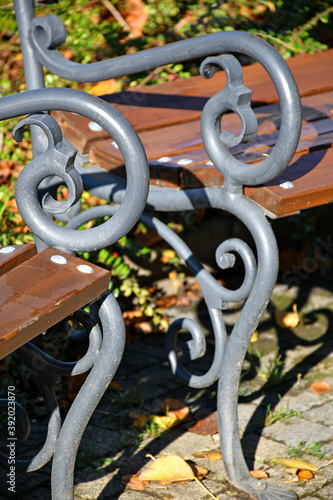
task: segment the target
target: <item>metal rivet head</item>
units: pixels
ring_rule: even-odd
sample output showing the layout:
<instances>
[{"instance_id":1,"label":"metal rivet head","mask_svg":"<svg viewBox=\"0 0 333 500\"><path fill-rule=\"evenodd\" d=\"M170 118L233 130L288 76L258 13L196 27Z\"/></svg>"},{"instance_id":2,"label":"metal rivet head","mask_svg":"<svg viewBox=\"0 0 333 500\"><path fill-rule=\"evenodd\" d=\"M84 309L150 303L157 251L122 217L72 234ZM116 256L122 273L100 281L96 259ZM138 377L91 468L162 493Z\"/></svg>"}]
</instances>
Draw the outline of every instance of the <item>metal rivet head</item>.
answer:
<instances>
[{"instance_id":1,"label":"metal rivet head","mask_svg":"<svg viewBox=\"0 0 333 500\"><path fill-rule=\"evenodd\" d=\"M167 156L166 156L159 158L157 161L161 163L167 163L172 161L172 158Z\"/></svg>"},{"instance_id":2,"label":"metal rivet head","mask_svg":"<svg viewBox=\"0 0 333 500\"><path fill-rule=\"evenodd\" d=\"M88 274L92 274L94 272L93 268L88 265L84 265L85 264L81 265L78 265L77 268L80 272Z\"/></svg>"},{"instance_id":3,"label":"metal rivet head","mask_svg":"<svg viewBox=\"0 0 333 500\"><path fill-rule=\"evenodd\" d=\"M104 129L97 123L92 121L91 120L88 124L89 129L96 132L102 131Z\"/></svg>"},{"instance_id":4,"label":"metal rivet head","mask_svg":"<svg viewBox=\"0 0 333 500\"><path fill-rule=\"evenodd\" d=\"M294 184L290 181L281 181L280 183L279 181L279 186L283 188L284 189L290 189L294 187Z\"/></svg>"},{"instance_id":5,"label":"metal rivet head","mask_svg":"<svg viewBox=\"0 0 333 500\"><path fill-rule=\"evenodd\" d=\"M213 164L214 163L210 160L206 162L206 165L212 166Z\"/></svg>"},{"instance_id":6,"label":"metal rivet head","mask_svg":"<svg viewBox=\"0 0 333 500\"><path fill-rule=\"evenodd\" d=\"M113 144L111 145L117 149L119 149L119 148L116 142L114 141L110 144Z\"/></svg>"},{"instance_id":7,"label":"metal rivet head","mask_svg":"<svg viewBox=\"0 0 333 500\"><path fill-rule=\"evenodd\" d=\"M177 162L178 165L182 165L183 166L191 164L193 161L193 160L185 158L181 159Z\"/></svg>"},{"instance_id":8,"label":"metal rivet head","mask_svg":"<svg viewBox=\"0 0 333 500\"><path fill-rule=\"evenodd\" d=\"M266 488L267 490L267 484L264 483L264 482L256 480L255 478L250 478L249 483L250 481L250 485L254 490L259 491L264 491Z\"/></svg>"},{"instance_id":9,"label":"metal rivet head","mask_svg":"<svg viewBox=\"0 0 333 500\"><path fill-rule=\"evenodd\" d=\"M54 255L52 256L51 257L51 261L56 264L62 264L62 265L67 263L68 262L66 258L64 256L60 255Z\"/></svg>"},{"instance_id":10,"label":"metal rivet head","mask_svg":"<svg viewBox=\"0 0 333 500\"><path fill-rule=\"evenodd\" d=\"M13 246L5 246L7 247L3 247L0 249L0 253L6 254L11 253L15 251L15 247Z\"/></svg>"}]
</instances>

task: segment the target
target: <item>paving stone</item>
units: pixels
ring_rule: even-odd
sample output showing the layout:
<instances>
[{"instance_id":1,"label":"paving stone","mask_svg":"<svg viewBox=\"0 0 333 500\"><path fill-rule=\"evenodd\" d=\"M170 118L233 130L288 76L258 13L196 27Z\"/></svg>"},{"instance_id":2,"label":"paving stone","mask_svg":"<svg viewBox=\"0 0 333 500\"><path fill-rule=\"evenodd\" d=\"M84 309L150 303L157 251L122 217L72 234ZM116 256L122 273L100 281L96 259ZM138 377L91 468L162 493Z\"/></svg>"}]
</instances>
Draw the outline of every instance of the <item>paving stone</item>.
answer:
<instances>
[{"instance_id":1,"label":"paving stone","mask_svg":"<svg viewBox=\"0 0 333 500\"><path fill-rule=\"evenodd\" d=\"M75 500L201 500L211 498L194 481L184 484L160 485L154 482L142 492L132 491L121 484L122 475L139 472L149 463L148 452L155 457L175 454L209 469L209 475L202 482L221 500L226 500L230 498L248 499L247 495L237 492L227 481L223 463L193 456L194 452L219 448L219 435L207 436L188 432L185 424L163 434L137 443L139 432L132 429L129 414L133 409L149 413L157 413L164 398L173 397L181 400L190 407L192 418L196 411L206 408L212 411L216 410L216 383L210 388L196 390L188 387L172 374L165 357L162 335L158 337L147 337L126 347L125 355L115 378L125 388L120 392L107 391L84 435L80 450L86 452L94 442L94 452L88 467L75 471ZM294 370L282 378L282 384L268 390L263 379L246 380L249 390L258 392L241 399L238 410L240 431L245 458L251 470L262 468L269 473L268 483L297 492L302 500L333 500L332 466L322 469L322 473L306 484L285 482L293 478L285 472L282 466L273 466L270 460L274 457L291 457L287 452L301 441L308 445L314 442L323 442L325 451L333 458L333 393L318 397L308 389L314 380L326 380L333 388L333 342L328 333L324 340L315 337L326 325L324 316L318 316L318 324L311 333L311 324L299 330L284 331L277 337L271 312L267 312L259 337L262 341L255 344L266 355L261 359L266 360L275 353L279 344L286 359L283 371ZM288 308L298 300L304 301L302 311L307 313L323 307L333 310L332 291L320 285L313 290L308 284L300 289L289 289L284 285L277 285L274 300ZM17 487L23 500L50 500L50 464L39 472L18 477ZM277 422L269 427L262 427L268 404L275 410L282 406L302 413L300 417ZM212 353L211 342L209 338L207 357L190 365L202 374L209 366ZM113 462L104 469L97 470L98 459L111 457ZM180 313L198 320L198 310L185 308ZM25 451L31 453L39 434L39 430L31 435L32 443L26 445ZM238 313L236 309L226 313L226 323L231 324L237 317ZM312 456L303 455L303 459L322 465L325 461ZM210 327L207 316L203 315L204 331L208 332ZM0 479L0 499L8 500L1 490L3 475ZM281 402L275 406L279 394L283 395ZM180 316L179 308L173 311L176 318ZM302 373L302 377L296 383L297 373Z\"/></svg>"},{"instance_id":2,"label":"paving stone","mask_svg":"<svg viewBox=\"0 0 333 500\"><path fill-rule=\"evenodd\" d=\"M311 422L316 422L323 425L333 426L333 401L329 401L319 406L317 406L306 412L301 416L305 419Z\"/></svg>"},{"instance_id":3,"label":"paving stone","mask_svg":"<svg viewBox=\"0 0 333 500\"><path fill-rule=\"evenodd\" d=\"M313 442L331 441L333 438L333 426L326 426L313 422L310 425L307 420L295 418L291 418L282 422L278 422L263 429L263 435L266 437L271 438L277 441L282 442L291 447L295 447L298 441L303 442L307 446Z\"/></svg>"}]
</instances>

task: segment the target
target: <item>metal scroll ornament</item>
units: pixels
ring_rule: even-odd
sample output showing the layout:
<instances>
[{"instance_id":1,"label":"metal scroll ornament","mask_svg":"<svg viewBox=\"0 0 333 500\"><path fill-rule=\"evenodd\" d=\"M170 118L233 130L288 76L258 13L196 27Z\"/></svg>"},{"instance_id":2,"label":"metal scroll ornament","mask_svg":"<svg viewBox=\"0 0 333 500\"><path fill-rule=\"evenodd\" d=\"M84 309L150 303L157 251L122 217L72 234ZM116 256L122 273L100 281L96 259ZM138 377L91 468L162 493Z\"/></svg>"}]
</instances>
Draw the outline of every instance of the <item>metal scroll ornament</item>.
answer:
<instances>
[{"instance_id":1,"label":"metal scroll ornament","mask_svg":"<svg viewBox=\"0 0 333 500\"><path fill-rule=\"evenodd\" d=\"M46 244L70 253L96 250L114 243L126 234L134 225L145 207L149 186L149 173L146 155L141 142L134 130L124 117L106 102L80 91L56 88L35 90L1 98L0 119L9 118L28 113L34 113L21 121L14 129L14 137L18 140L22 139L23 128L27 125L40 127L45 133L47 141L46 150L29 163L22 171L17 181L16 190L16 201L22 217L32 232ZM112 218L100 226L83 231L71 231L52 221L50 216L65 212L79 201L84 184L74 165L76 151L62 140L62 134L59 126L53 118L43 112L55 109L74 112L90 118L106 130L117 144L123 156L127 177L126 190L121 205ZM42 202L39 198L38 191L42 181L55 176L68 187L69 196L68 201L60 203L49 194L45 195Z\"/></svg>"}]
</instances>

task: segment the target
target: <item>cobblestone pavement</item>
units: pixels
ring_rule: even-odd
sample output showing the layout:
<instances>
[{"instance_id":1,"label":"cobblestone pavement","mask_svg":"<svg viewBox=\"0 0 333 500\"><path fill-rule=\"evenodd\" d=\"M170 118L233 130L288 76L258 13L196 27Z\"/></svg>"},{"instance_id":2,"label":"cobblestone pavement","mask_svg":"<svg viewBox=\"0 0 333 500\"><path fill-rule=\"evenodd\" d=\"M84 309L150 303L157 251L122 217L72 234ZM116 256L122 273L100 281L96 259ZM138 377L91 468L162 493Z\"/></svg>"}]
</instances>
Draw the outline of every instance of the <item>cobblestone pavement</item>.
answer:
<instances>
[{"instance_id":1,"label":"cobblestone pavement","mask_svg":"<svg viewBox=\"0 0 333 500\"><path fill-rule=\"evenodd\" d=\"M300 288L277 285L271 304L280 309L291 309L292 303L297 303L303 322L294 329L279 328L275 322L272 306L265 314L259 327L259 339L251 344L251 353L244 366L244 375L240 388L239 423L244 453L250 469L263 469L270 476L265 481L295 491L302 500L333 500L333 465L319 470L309 482L293 482L295 476L287 473L281 465L273 465L272 457L293 457L289 450L298 449L303 453L303 459L320 466L333 459L333 392L321 395L314 394L309 388L314 381L325 381L333 388L333 292L326 283L306 283ZM115 379L123 387L123 391L108 390L87 428L80 449L78 466L75 475L75 499L168 500L195 500L212 498L194 481L184 484L163 485L151 482L143 491L133 491L121 483L121 476L138 472L151 461L147 454L157 457L174 454L209 469L209 474L202 482L220 500L232 498L247 499L249 495L236 491L227 481L222 462L192 456L195 452L219 448L219 434L205 435L188 432L189 422L159 435L148 436L132 427L133 417L138 413L158 414L164 398L178 398L190 407L192 420L204 409L213 414L216 409L216 386L203 390L191 390L172 375L165 357L163 336L152 334L135 338L127 345L124 357ZM16 497L8 494L4 474L0 483L0 499L21 498L25 500L50 500L50 464L40 471L17 477ZM198 301L193 309L170 310L170 314L178 317L182 313L194 318L198 316L208 332L209 327L202 303ZM212 344L208 341L208 354L196 365L202 373L209 367L213 352ZM39 438L42 426L34 421L32 428L30 453ZM231 325L239 313L236 308L225 313L226 323ZM270 409L271 425L263 426ZM319 451L320 447L325 456L308 454Z\"/></svg>"}]
</instances>

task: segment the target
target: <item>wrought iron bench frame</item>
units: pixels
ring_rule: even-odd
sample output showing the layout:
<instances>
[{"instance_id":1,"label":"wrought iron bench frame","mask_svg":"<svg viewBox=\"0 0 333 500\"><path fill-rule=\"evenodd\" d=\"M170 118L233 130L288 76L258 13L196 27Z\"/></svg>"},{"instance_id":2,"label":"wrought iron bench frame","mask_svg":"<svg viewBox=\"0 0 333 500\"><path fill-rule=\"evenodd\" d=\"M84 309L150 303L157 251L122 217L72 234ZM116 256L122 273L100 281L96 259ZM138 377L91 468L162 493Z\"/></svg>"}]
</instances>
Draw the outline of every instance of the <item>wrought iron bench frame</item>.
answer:
<instances>
[{"instance_id":1,"label":"wrought iron bench frame","mask_svg":"<svg viewBox=\"0 0 333 500\"><path fill-rule=\"evenodd\" d=\"M221 447L227 475L232 484L260 500L297 498L293 492L272 486L251 476L244 459L240 443L237 416L238 388L243 361L252 335L270 299L278 273L278 251L274 234L263 210L243 194L243 185L257 186L274 178L282 172L292 158L299 139L301 124L300 98L294 79L286 63L270 45L248 33L223 32L183 41L106 61L82 65L67 60L55 49L66 40L65 26L57 16L34 17L34 0L14 0L15 9L24 62L27 92L2 98L0 102L0 120L30 113L14 130L14 136L18 141L25 126L30 124L34 158L23 170L18 179L16 197L19 210L26 223L35 235L39 250L51 246L68 253L89 251L111 245L128 232L139 219L157 232L177 251L195 277L203 293L213 326L216 346L212 366L204 376L192 375L178 362L175 339L180 331L187 330L193 338L185 347L193 361L205 353L205 338L200 326L190 319L182 318L175 321L168 330L166 344L172 370L193 388L207 387L218 379L218 407ZM93 82L152 69L161 65L204 57L201 67L201 76L211 78L220 67L227 73L227 86L209 100L203 109L201 121L202 138L209 158L225 178L222 186L184 190L150 187L147 160L141 142L129 123L112 107L100 99L81 92L68 89L44 89L43 67L63 78L81 82ZM251 233L256 247L256 257L246 243L238 239L223 241L216 250L216 261L223 270L232 267L237 253L244 263L245 273L242 285L236 290L227 290L201 265L181 238L155 217L143 213L145 206L156 211L189 210L207 207L226 210L242 221ZM241 65L232 53L243 53L258 61L268 72L278 93L282 119L279 137L269 157L258 164L248 166L235 159L227 147L250 142L256 137L257 122L250 105L252 91L243 85ZM127 175L127 182L95 166L83 168L84 161L62 137L60 126L46 113L52 110L71 111L87 117L105 129L117 144L123 156ZM92 410L90 405L81 420L81 432L72 437L71 433L77 422L74 408L68 415L57 440L52 469L52 497L56 499L73 498L73 471L77 447ZM244 301L244 306L228 341L222 315L229 302ZM220 124L223 113L229 110L236 112L243 124L240 136L220 131ZM80 198L83 188L113 204L98 207L80 214ZM52 198L60 177L69 189L69 201L58 203ZM75 231L82 223L102 215L112 216L106 223L94 229ZM109 373L115 373L123 347L114 360L108 360L106 353L99 363L109 363ZM113 345L123 345L121 327L118 333L113 329ZM52 221L51 216L68 223L65 229ZM85 396L80 392L73 406L78 407ZM54 361L48 360L50 369L54 370ZM122 321L116 313L117 324Z\"/></svg>"}]
</instances>

